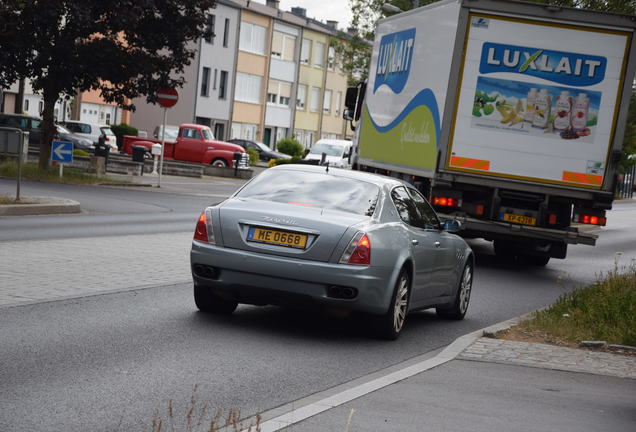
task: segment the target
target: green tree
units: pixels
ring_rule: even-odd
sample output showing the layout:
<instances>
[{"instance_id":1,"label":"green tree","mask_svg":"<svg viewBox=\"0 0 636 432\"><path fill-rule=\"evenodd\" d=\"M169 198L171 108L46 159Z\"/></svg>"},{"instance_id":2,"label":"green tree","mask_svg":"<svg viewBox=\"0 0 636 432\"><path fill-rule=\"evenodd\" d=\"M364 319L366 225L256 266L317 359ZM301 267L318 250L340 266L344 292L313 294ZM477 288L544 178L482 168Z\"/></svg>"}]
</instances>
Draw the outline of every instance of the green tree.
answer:
<instances>
[{"instance_id":1,"label":"green tree","mask_svg":"<svg viewBox=\"0 0 636 432\"><path fill-rule=\"evenodd\" d=\"M5 87L21 79L30 79L34 90L42 94L44 105L39 165L42 169L49 165L50 143L54 136L54 107L57 100L90 89L99 90L106 101L115 102L123 108L135 109L127 100L144 95L152 103L158 90L166 86L181 87L186 80L179 76L194 57L196 47L193 42L212 33L206 26L206 11L215 6L214 0L4 0L0 4L0 86Z\"/></svg>"}]
</instances>

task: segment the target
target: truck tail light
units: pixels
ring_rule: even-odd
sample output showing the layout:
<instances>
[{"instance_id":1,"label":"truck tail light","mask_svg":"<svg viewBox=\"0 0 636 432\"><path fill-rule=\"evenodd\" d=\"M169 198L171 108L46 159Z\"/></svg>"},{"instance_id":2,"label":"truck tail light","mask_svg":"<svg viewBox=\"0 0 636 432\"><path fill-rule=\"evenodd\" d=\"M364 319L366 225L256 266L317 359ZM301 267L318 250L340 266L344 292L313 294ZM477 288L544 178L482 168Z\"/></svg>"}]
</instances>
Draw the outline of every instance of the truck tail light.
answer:
<instances>
[{"instance_id":1,"label":"truck tail light","mask_svg":"<svg viewBox=\"0 0 636 432\"><path fill-rule=\"evenodd\" d=\"M344 252L339 261L340 264L370 265L371 249L371 244L366 234L362 232L358 232L353 238Z\"/></svg>"},{"instance_id":2,"label":"truck tail light","mask_svg":"<svg viewBox=\"0 0 636 432\"><path fill-rule=\"evenodd\" d=\"M482 204L478 204L475 209L478 216L483 216L485 212L485 206Z\"/></svg>"},{"instance_id":3,"label":"truck tail light","mask_svg":"<svg viewBox=\"0 0 636 432\"><path fill-rule=\"evenodd\" d=\"M555 225L557 222L557 215L555 214L549 214L548 217L548 221L549 225Z\"/></svg>"},{"instance_id":4,"label":"truck tail light","mask_svg":"<svg viewBox=\"0 0 636 432\"><path fill-rule=\"evenodd\" d=\"M211 244L215 244L214 231L211 222L211 211L207 209L203 212L202 212L197 222L193 239L197 241L203 242Z\"/></svg>"},{"instance_id":5,"label":"truck tail light","mask_svg":"<svg viewBox=\"0 0 636 432\"><path fill-rule=\"evenodd\" d=\"M591 225L604 226L606 225L606 219L604 211L585 211L585 209L576 209L572 220L576 223L587 224Z\"/></svg>"},{"instance_id":6,"label":"truck tail light","mask_svg":"<svg viewBox=\"0 0 636 432\"><path fill-rule=\"evenodd\" d=\"M434 197L433 198L433 205L448 207L459 207L459 201L457 198L449 197L440 197L436 196Z\"/></svg>"}]
</instances>

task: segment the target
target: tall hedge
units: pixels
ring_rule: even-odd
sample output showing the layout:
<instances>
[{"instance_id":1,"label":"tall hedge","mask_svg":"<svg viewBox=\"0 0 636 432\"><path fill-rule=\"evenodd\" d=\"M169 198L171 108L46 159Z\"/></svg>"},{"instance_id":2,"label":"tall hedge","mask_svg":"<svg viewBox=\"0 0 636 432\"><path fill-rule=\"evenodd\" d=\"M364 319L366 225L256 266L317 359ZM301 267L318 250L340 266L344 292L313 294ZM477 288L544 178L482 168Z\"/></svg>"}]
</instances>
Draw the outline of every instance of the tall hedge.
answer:
<instances>
[{"instance_id":1,"label":"tall hedge","mask_svg":"<svg viewBox=\"0 0 636 432\"><path fill-rule=\"evenodd\" d=\"M125 135L138 136L138 129L124 123L117 125L111 125L110 127L117 140L117 147L121 150L123 146L123 136Z\"/></svg>"}]
</instances>

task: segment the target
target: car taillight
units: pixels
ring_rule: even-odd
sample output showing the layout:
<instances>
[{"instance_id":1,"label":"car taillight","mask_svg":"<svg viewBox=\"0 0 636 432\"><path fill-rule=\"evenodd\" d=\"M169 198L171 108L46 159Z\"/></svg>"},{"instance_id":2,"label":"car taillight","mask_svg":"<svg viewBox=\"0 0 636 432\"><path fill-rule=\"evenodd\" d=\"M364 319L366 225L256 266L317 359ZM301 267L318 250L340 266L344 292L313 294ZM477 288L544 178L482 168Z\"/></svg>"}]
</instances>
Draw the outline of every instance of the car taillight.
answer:
<instances>
[{"instance_id":1,"label":"car taillight","mask_svg":"<svg viewBox=\"0 0 636 432\"><path fill-rule=\"evenodd\" d=\"M449 197L439 197L435 196L434 198L433 196L433 204L435 205L447 207L458 207L459 205L459 201L457 198Z\"/></svg>"},{"instance_id":2,"label":"car taillight","mask_svg":"<svg viewBox=\"0 0 636 432\"><path fill-rule=\"evenodd\" d=\"M370 265L371 249L370 241L366 234L362 232L358 232L353 238L344 252L339 262L341 264Z\"/></svg>"},{"instance_id":3,"label":"car taillight","mask_svg":"<svg viewBox=\"0 0 636 432\"><path fill-rule=\"evenodd\" d=\"M207 209L203 212L202 212L197 222L193 239L195 240L212 244L215 244L215 241L213 229L211 222L211 213L209 209Z\"/></svg>"}]
</instances>

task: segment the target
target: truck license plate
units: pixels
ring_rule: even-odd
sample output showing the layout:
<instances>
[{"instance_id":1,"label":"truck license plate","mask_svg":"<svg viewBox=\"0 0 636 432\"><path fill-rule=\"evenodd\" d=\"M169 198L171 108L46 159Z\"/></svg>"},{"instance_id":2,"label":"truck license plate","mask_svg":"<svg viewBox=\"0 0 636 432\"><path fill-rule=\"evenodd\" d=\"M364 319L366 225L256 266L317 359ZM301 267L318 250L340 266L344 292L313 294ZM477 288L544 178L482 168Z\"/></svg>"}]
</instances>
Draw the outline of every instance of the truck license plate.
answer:
<instances>
[{"instance_id":1,"label":"truck license plate","mask_svg":"<svg viewBox=\"0 0 636 432\"><path fill-rule=\"evenodd\" d=\"M247 238L248 241L258 242L296 248L304 249L307 243L308 236L305 234L300 234L264 228L250 227Z\"/></svg>"},{"instance_id":2,"label":"truck license plate","mask_svg":"<svg viewBox=\"0 0 636 432\"><path fill-rule=\"evenodd\" d=\"M503 216L503 220L507 222L509 222L527 225L532 225L532 226L536 225L536 218L534 217L518 215L517 214L505 213Z\"/></svg>"}]
</instances>

